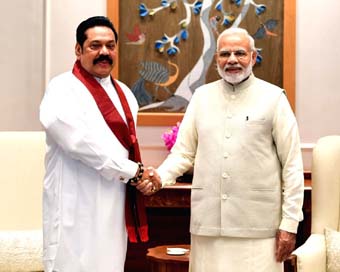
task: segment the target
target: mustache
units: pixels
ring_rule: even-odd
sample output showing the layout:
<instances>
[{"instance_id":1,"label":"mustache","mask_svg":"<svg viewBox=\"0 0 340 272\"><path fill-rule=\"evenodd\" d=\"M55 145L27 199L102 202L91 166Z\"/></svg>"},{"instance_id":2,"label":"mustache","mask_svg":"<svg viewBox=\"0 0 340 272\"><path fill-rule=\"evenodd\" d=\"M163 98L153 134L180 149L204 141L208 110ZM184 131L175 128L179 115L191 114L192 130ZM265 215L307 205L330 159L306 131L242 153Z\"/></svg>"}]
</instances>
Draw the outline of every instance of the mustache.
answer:
<instances>
[{"instance_id":1,"label":"mustache","mask_svg":"<svg viewBox=\"0 0 340 272\"><path fill-rule=\"evenodd\" d=\"M224 67L224 71L229 68L241 68L243 71L243 67L239 64L232 65L226 64Z\"/></svg>"},{"instance_id":2,"label":"mustache","mask_svg":"<svg viewBox=\"0 0 340 272\"><path fill-rule=\"evenodd\" d=\"M110 56L106 55L100 55L99 57L93 60L93 64L96 64L101 61L108 61L110 65L111 64L113 63L113 62L112 58Z\"/></svg>"}]
</instances>

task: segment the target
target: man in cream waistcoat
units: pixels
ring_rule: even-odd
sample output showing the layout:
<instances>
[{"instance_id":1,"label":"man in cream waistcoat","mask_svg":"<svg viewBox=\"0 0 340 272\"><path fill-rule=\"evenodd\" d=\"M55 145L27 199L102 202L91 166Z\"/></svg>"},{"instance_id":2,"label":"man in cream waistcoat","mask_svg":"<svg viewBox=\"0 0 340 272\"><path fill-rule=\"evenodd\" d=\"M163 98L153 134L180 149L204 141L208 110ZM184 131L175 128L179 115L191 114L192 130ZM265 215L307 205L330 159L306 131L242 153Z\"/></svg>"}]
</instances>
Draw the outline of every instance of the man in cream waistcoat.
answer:
<instances>
[{"instance_id":1,"label":"man in cream waistcoat","mask_svg":"<svg viewBox=\"0 0 340 272\"><path fill-rule=\"evenodd\" d=\"M302 212L304 179L299 134L296 120L283 89L255 77L252 72L252 68L256 61L256 51L253 38L242 28L229 28L220 34L217 41L216 59L218 72L222 79L202 86L196 90L191 100L179 129L177 140L169 155L158 169L163 185L174 183L176 177L194 167L191 198L191 222L190 226L191 238L190 271L195 272L218 271L247 272L270 272L283 271L282 263L294 249L298 224L303 218Z\"/></svg>"}]
</instances>

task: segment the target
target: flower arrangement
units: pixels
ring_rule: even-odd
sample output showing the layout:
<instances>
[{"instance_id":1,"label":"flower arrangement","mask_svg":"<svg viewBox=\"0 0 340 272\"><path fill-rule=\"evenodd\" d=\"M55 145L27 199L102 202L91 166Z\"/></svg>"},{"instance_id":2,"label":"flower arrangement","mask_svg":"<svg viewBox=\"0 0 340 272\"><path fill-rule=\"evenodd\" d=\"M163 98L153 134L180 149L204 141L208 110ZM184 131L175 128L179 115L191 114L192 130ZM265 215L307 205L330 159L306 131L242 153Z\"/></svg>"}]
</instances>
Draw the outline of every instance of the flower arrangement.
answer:
<instances>
[{"instance_id":1,"label":"flower arrangement","mask_svg":"<svg viewBox=\"0 0 340 272\"><path fill-rule=\"evenodd\" d=\"M176 126L173 126L170 131L165 132L162 134L162 138L168 150L170 151L173 146L174 145L176 141L179 128L180 124L180 122L177 122Z\"/></svg>"}]
</instances>

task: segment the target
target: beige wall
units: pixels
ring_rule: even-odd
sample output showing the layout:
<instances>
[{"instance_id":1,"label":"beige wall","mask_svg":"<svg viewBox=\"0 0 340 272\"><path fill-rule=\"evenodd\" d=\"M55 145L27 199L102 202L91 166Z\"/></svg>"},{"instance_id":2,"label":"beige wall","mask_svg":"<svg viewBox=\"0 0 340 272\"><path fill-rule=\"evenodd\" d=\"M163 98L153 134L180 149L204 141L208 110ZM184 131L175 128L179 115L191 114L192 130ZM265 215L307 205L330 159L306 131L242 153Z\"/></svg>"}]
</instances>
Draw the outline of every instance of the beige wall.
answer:
<instances>
[{"instance_id":1,"label":"beige wall","mask_svg":"<svg viewBox=\"0 0 340 272\"><path fill-rule=\"evenodd\" d=\"M47 38L46 41L46 82L52 77L71 68L75 60L74 48L76 40L75 39L75 34L76 28L80 22L91 16L100 15L106 15L106 0L99 0L95 1L91 0L58 0L56 1L52 0L47 2L47 25L48 25L46 33Z\"/></svg>"},{"instance_id":2,"label":"beige wall","mask_svg":"<svg viewBox=\"0 0 340 272\"><path fill-rule=\"evenodd\" d=\"M297 37L296 42L296 114L299 124L302 143L305 169L309 170L311 165L312 148L319 137L334 134L340 134L340 124L339 120L340 114L340 88L339 84L340 66L340 37L339 32L340 22L338 18L340 17L340 1L336 0L329 0L325 2L314 0L296 0L297 5L296 32Z\"/></svg>"},{"instance_id":3,"label":"beige wall","mask_svg":"<svg viewBox=\"0 0 340 272\"><path fill-rule=\"evenodd\" d=\"M37 119L39 102L43 91L44 84L43 80L44 76L44 9L43 0L14 0L10 1L2 1L0 11L0 76L1 80L0 95L0 130L36 130L41 128Z\"/></svg>"},{"instance_id":4,"label":"beige wall","mask_svg":"<svg viewBox=\"0 0 340 272\"><path fill-rule=\"evenodd\" d=\"M37 119L38 107L46 82L53 76L70 69L74 61L75 28L80 21L89 16L106 14L106 0L60 0L56 1L48 0L15 0L4 2L0 11L1 49L0 72L3 83L0 92L0 106L2 114L0 116L0 130L39 130L40 126ZM297 55L296 72L296 113L300 127L306 171L310 169L310 156L313 145L319 137L329 134L340 134L340 125L337 119L340 115L340 89L337 84L340 67L340 36L336 34L340 24L338 19L340 15L340 0L330 0L326 3L316 0L297 0L297 28L296 51ZM139 127L138 131L144 159L146 163L157 165L167 154L160 136L168 127ZM14 25L16 31L12 30ZM11 19L14 15L15 20Z\"/></svg>"},{"instance_id":5,"label":"beige wall","mask_svg":"<svg viewBox=\"0 0 340 272\"><path fill-rule=\"evenodd\" d=\"M339 19L340 15L340 0L334 0L322 1L316 0L297 0L297 31L296 52L297 56L296 71L296 112L299 123L302 140L306 143L313 143L321 136L328 134L340 134L340 87L339 83L340 69L340 37L339 33L340 23Z\"/></svg>"}]
</instances>

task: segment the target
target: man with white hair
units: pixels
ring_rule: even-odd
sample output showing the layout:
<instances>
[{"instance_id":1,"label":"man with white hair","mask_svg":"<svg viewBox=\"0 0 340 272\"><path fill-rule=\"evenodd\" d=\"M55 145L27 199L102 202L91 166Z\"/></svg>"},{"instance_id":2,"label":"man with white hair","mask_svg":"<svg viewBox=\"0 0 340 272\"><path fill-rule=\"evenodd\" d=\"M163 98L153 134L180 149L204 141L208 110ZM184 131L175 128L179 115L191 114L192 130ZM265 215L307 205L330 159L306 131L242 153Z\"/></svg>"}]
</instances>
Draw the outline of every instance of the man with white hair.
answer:
<instances>
[{"instance_id":1,"label":"man with white hair","mask_svg":"<svg viewBox=\"0 0 340 272\"><path fill-rule=\"evenodd\" d=\"M298 224L303 218L302 210L304 177L298 127L284 90L276 86L255 77L252 72L252 68L256 61L257 54L253 39L246 30L238 28L229 28L220 34L217 41L216 59L218 72L222 79L202 86L196 90L190 102L180 127L177 140L168 157L158 169L163 185L173 183L176 178L194 166L191 199L191 222L190 226L191 238L190 271L195 272L215 271L268 272L284 271L282 263L294 249Z\"/></svg>"}]
</instances>

